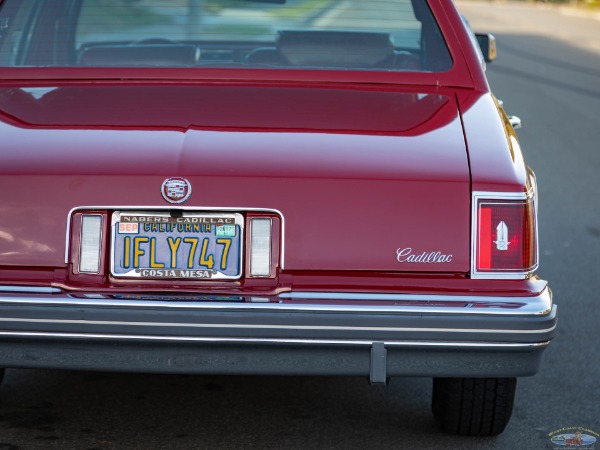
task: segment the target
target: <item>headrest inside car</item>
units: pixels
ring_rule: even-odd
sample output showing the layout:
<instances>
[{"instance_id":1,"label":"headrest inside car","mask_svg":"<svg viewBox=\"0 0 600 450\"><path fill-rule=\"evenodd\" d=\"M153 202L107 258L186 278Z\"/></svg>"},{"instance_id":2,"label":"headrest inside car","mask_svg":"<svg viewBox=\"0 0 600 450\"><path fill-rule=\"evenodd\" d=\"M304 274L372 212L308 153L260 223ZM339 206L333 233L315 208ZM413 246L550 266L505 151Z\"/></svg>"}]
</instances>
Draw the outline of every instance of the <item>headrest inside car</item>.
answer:
<instances>
[{"instance_id":1,"label":"headrest inside car","mask_svg":"<svg viewBox=\"0 0 600 450\"><path fill-rule=\"evenodd\" d=\"M393 55L393 45L390 34L384 33L329 31L280 31L278 38L278 49L281 56L291 65L326 67L363 67L368 68L377 66Z\"/></svg>"}]
</instances>

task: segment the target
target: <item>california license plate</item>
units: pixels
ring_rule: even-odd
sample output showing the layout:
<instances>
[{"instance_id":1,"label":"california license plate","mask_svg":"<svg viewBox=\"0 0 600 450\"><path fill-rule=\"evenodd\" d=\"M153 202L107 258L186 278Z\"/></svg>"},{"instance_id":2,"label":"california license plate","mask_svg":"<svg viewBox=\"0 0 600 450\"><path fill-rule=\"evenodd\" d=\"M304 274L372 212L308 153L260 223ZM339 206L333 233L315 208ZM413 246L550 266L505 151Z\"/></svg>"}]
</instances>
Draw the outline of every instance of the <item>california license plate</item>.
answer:
<instances>
[{"instance_id":1,"label":"california license plate","mask_svg":"<svg viewBox=\"0 0 600 450\"><path fill-rule=\"evenodd\" d=\"M112 217L112 241L111 272L113 276L149 279L183 279L196 280L219 279L240 279L242 270L243 230L244 224L243 215L235 213L198 213L188 212L172 215L168 212L134 212L116 211Z\"/></svg>"}]
</instances>

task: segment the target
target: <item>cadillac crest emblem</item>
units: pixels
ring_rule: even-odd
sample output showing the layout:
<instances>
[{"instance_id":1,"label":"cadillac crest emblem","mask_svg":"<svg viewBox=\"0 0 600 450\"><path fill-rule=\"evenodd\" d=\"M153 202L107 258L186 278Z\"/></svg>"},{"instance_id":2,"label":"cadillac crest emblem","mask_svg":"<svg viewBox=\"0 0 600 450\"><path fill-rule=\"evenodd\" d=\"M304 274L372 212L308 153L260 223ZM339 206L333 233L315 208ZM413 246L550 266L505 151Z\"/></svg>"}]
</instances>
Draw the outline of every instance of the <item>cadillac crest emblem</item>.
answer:
<instances>
[{"instance_id":1,"label":"cadillac crest emblem","mask_svg":"<svg viewBox=\"0 0 600 450\"><path fill-rule=\"evenodd\" d=\"M161 188L161 192L164 199L168 202L174 204L180 204L186 202L190 198L192 191L192 187L190 183L187 179L178 177L171 177L164 181Z\"/></svg>"}]
</instances>

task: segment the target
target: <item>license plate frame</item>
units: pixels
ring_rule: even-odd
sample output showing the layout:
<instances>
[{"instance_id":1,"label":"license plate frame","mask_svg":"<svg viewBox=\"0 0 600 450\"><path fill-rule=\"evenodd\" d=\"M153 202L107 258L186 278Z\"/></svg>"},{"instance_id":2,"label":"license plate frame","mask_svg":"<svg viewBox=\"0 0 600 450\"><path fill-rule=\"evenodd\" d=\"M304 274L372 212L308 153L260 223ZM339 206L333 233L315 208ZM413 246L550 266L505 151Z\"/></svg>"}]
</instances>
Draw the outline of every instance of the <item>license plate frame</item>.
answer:
<instances>
[{"instance_id":1,"label":"license plate frame","mask_svg":"<svg viewBox=\"0 0 600 450\"><path fill-rule=\"evenodd\" d=\"M209 212L187 211L172 214L168 211L153 211L113 211L111 222L110 262L111 275L117 278L146 280L206 281L215 280L239 280L242 276L244 253L244 218L242 214L233 212Z\"/></svg>"}]
</instances>

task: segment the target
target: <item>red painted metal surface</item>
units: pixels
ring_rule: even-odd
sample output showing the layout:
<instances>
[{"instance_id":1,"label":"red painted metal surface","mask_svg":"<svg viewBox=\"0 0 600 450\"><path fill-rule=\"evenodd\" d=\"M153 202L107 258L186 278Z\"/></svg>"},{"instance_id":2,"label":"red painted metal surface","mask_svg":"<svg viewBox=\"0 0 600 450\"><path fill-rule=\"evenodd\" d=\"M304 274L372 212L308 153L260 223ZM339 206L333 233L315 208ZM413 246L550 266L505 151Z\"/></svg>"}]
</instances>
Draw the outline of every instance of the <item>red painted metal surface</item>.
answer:
<instances>
[{"instance_id":1,"label":"red painted metal surface","mask_svg":"<svg viewBox=\"0 0 600 450\"><path fill-rule=\"evenodd\" d=\"M505 123L490 93L478 97L474 102L472 98L459 98L465 132L465 137L469 152L473 191L525 192L528 188L527 169L519 144L511 127ZM464 100L465 106L461 106Z\"/></svg>"},{"instance_id":2,"label":"red painted metal surface","mask_svg":"<svg viewBox=\"0 0 600 450\"><path fill-rule=\"evenodd\" d=\"M188 208L263 208L282 211L285 268L278 279L212 284L221 289L237 290L318 289L433 293L540 292L542 282L467 280L471 234L471 190L521 192L527 188L526 168L515 137L506 127L489 90L478 56L451 1L443 0L430 5L447 40L454 64L450 72L436 73L289 70L33 68L0 69L0 134L3 144L0 172L0 276L3 283L49 283L81 289L93 287L109 289L112 281L105 277L71 279L65 258L68 211L78 207L166 207L159 188L166 177L183 176L192 181L193 193ZM439 252L453 257L445 263L398 262L397 251L410 248L412 254ZM140 284L122 282L119 286L141 290Z\"/></svg>"},{"instance_id":3,"label":"red painted metal surface","mask_svg":"<svg viewBox=\"0 0 600 450\"><path fill-rule=\"evenodd\" d=\"M91 86L74 88L61 88L29 102L10 100L30 94L12 89L0 91L0 108L13 120L0 126L8 144L0 183L4 192L10 193L0 227L14 239L8 252L0 256L0 265L60 266L63 262L68 211L81 206L166 206L159 189L165 177L184 176L192 182L194 194L186 206L273 209L281 211L286 222L284 231L286 270L354 270L468 272L470 175L460 121L452 92L410 93L323 89L247 89L220 87L218 95L210 89L192 88L187 92L166 86L119 88ZM397 248L412 248L414 253L439 251L454 258L446 264L399 263L396 258ZM183 95L192 100L186 106L180 97L170 105L167 99ZM144 115L132 115L131 105L135 105ZM134 98L147 99L135 104Z\"/></svg>"}]
</instances>

